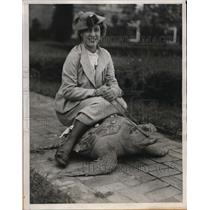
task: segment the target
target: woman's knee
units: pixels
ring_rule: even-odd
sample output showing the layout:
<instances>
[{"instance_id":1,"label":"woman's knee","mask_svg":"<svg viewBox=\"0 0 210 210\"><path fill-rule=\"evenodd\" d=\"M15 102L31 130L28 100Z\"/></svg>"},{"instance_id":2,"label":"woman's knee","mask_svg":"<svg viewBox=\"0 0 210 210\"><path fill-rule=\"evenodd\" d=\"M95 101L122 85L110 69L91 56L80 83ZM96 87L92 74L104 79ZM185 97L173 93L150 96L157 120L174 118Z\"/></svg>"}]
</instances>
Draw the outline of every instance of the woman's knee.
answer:
<instances>
[{"instance_id":1,"label":"woman's knee","mask_svg":"<svg viewBox=\"0 0 210 210\"><path fill-rule=\"evenodd\" d=\"M72 124L73 120L73 117L72 119L65 115L66 114L61 114L57 112L56 111L56 115L61 124L63 124L65 126L70 126Z\"/></svg>"}]
</instances>

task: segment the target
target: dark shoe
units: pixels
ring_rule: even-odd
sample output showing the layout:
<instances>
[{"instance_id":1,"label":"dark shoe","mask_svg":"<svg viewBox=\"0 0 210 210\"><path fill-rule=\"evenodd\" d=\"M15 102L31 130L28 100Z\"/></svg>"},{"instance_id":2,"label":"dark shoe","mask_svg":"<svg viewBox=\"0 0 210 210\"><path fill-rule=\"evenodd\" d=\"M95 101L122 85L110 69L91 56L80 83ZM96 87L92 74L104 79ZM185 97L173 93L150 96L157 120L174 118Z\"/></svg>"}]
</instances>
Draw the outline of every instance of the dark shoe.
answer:
<instances>
[{"instance_id":1,"label":"dark shoe","mask_svg":"<svg viewBox=\"0 0 210 210\"><path fill-rule=\"evenodd\" d=\"M68 164L69 156L73 147L78 139L86 132L89 127L81 122L76 120L74 124L74 126L70 134L66 137L67 139L67 140L63 145L58 148L56 152L55 157L56 160L59 165L66 166Z\"/></svg>"},{"instance_id":2,"label":"dark shoe","mask_svg":"<svg viewBox=\"0 0 210 210\"><path fill-rule=\"evenodd\" d=\"M69 157L71 150L72 145L70 143L68 138L57 150L55 155L55 159L58 164L62 166L66 166L68 163Z\"/></svg>"},{"instance_id":3,"label":"dark shoe","mask_svg":"<svg viewBox=\"0 0 210 210\"><path fill-rule=\"evenodd\" d=\"M59 148L56 153L55 155L55 159L58 164L59 165L64 167L65 166L68 164L69 157L69 153L67 153L63 150Z\"/></svg>"}]
</instances>

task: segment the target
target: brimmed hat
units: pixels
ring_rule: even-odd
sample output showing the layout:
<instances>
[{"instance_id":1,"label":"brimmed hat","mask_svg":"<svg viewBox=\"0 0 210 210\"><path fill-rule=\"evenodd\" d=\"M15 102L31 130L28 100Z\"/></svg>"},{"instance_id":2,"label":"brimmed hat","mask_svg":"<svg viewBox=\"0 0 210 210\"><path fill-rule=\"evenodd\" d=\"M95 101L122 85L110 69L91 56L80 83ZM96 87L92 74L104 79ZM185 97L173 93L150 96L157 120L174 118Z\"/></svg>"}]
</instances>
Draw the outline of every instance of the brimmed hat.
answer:
<instances>
[{"instance_id":1,"label":"brimmed hat","mask_svg":"<svg viewBox=\"0 0 210 210\"><path fill-rule=\"evenodd\" d=\"M95 25L102 23L105 19L105 17L98 15L93 12L79 12L75 19L74 20L73 25L75 30L79 31L82 30L87 29L94 26Z\"/></svg>"}]
</instances>

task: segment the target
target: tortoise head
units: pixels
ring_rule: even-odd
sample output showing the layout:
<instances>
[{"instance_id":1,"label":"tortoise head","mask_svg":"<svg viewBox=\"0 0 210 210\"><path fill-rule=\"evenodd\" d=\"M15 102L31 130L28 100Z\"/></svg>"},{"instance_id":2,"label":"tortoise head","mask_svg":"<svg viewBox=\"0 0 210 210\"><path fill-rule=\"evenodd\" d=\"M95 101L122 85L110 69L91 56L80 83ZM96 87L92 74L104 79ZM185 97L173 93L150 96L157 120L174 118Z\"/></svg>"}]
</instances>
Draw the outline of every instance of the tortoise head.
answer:
<instances>
[{"instance_id":1,"label":"tortoise head","mask_svg":"<svg viewBox=\"0 0 210 210\"><path fill-rule=\"evenodd\" d=\"M131 141L131 142L134 147L138 151L145 148L146 147L153 144L157 142L158 138L154 136L149 136L149 137L144 134L140 129L137 128L139 127L133 126L130 130L129 134Z\"/></svg>"}]
</instances>

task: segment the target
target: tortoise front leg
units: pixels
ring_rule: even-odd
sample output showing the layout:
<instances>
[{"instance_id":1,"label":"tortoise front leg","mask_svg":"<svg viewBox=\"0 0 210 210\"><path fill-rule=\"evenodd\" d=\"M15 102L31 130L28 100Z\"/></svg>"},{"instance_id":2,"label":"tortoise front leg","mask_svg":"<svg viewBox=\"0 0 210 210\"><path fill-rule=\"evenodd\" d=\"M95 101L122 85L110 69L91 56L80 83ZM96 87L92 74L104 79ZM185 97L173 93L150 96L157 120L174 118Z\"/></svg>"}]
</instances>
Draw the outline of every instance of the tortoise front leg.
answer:
<instances>
[{"instance_id":1,"label":"tortoise front leg","mask_svg":"<svg viewBox=\"0 0 210 210\"><path fill-rule=\"evenodd\" d=\"M59 175L62 176L74 177L79 176L90 176L108 174L110 173L116 168L117 164L117 156L115 151L109 151L109 152L100 157L96 160L87 164L86 164L82 167L76 169L72 171L65 171L65 173Z\"/></svg>"}]
</instances>

